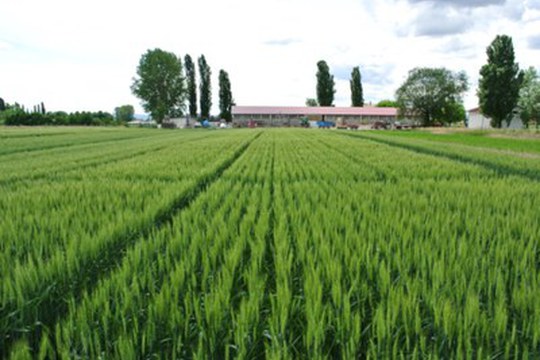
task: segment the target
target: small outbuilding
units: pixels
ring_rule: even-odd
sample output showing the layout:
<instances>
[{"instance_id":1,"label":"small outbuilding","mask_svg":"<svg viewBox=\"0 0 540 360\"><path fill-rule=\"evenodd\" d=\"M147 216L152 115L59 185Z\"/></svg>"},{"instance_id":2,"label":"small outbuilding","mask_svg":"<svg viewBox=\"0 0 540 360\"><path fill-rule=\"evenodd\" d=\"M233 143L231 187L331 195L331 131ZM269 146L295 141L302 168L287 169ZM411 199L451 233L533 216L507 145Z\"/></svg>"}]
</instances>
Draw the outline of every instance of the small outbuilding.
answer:
<instances>
[{"instance_id":1,"label":"small outbuilding","mask_svg":"<svg viewBox=\"0 0 540 360\"><path fill-rule=\"evenodd\" d=\"M468 116L467 127L471 129L492 129L491 123L491 119L482 114L479 107L477 107L472 109L468 110ZM520 129L524 128L524 124L518 116L514 116L512 120L509 125L505 122L502 123L502 128L511 129Z\"/></svg>"}]
</instances>

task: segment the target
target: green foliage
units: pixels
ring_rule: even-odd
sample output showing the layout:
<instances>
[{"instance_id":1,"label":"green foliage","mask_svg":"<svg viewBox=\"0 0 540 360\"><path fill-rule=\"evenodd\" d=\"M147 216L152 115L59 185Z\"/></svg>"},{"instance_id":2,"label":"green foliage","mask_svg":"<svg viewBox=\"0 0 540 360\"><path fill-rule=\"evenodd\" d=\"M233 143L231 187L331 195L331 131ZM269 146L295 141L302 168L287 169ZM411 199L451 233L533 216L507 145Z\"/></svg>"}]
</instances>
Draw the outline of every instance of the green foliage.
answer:
<instances>
[{"instance_id":1,"label":"green foliage","mask_svg":"<svg viewBox=\"0 0 540 360\"><path fill-rule=\"evenodd\" d=\"M417 119L420 121L423 126L431 126L438 122L443 123L450 123L465 118L461 116L462 100L462 95L468 88L467 76L464 72L454 73L444 68L416 68L410 71L407 79L396 92L396 100L399 110L400 116Z\"/></svg>"},{"instance_id":2,"label":"green foliage","mask_svg":"<svg viewBox=\"0 0 540 360\"><path fill-rule=\"evenodd\" d=\"M6 110L6 106L4 101L3 98L0 98L0 112L4 111Z\"/></svg>"},{"instance_id":3,"label":"green foliage","mask_svg":"<svg viewBox=\"0 0 540 360\"><path fill-rule=\"evenodd\" d=\"M115 125L114 117L110 114L102 111L94 112L89 112L85 111L81 112L76 112L69 114L62 112L56 112L44 114L40 112L27 113L20 109L14 108L5 111L4 118L4 124L7 125L39 126L48 125L64 125L87 126L94 126Z\"/></svg>"},{"instance_id":4,"label":"green foliage","mask_svg":"<svg viewBox=\"0 0 540 360\"><path fill-rule=\"evenodd\" d=\"M531 67L524 73L524 80L519 95L518 105L517 105L522 122L528 127L531 122L535 122L536 126L540 126L540 79L535 68Z\"/></svg>"},{"instance_id":5,"label":"green foliage","mask_svg":"<svg viewBox=\"0 0 540 360\"><path fill-rule=\"evenodd\" d=\"M184 59L187 87L188 98L189 108L189 115L193 118L197 118L197 95L196 76L196 72L195 65L190 55L186 54Z\"/></svg>"},{"instance_id":6,"label":"green foliage","mask_svg":"<svg viewBox=\"0 0 540 360\"><path fill-rule=\"evenodd\" d=\"M360 107L364 106L363 90L361 80L361 76L360 72L359 67L354 67L351 74L350 86L351 90L351 102L353 107Z\"/></svg>"},{"instance_id":7,"label":"green foliage","mask_svg":"<svg viewBox=\"0 0 540 360\"><path fill-rule=\"evenodd\" d=\"M204 55L201 55L198 60L198 65L200 77L199 92L200 90L200 99L201 119L207 119L210 117L210 113L212 105L211 86L211 70L205 59Z\"/></svg>"},{"instance_id":8,"label":"green foliage","mask_svg":"<svg viewBox=\"0 0 540 360\"><path fill-rule=\"evenodd\" d=\"M442 117L445 121L445 123L455 123L464 122L466 119L466 111L463 104L459 102L452 102L443 109Z\"/></svg>"},{"instance_id":9,"label":"green foliage","mask_svg":"<svg viewBox=\"0 0 540 360\"><path fill-rule=\"evenodd\" d=\"M474 133L464 142L453 135L456 143L432 139L435 135L424 132L366 133L345 134L329 131L308 131L292 129L164 132L144 129L4 128L0 130L0 183L6 192L0 199L0 305L0 358L120 358L279 359L305 358L440 359L534 358L540 345L538 238L537 200L540 189L540 162L534 156L489 150L521 139L491 138Z\"/></svg>"},{"instance_id":10,"label":"green foliage","mask_svg":"<svg viewBox=\"0 0 540 360\"><path fill-rule=\"evenodd\" d=\"M115 108L115 120L121 122L128 122L133 120L134 114L134 107L131 105L123 105Z\"/></svg>"},{"instance_id":11,"label":"green foliage","mask_svg":"<svg viewBox=\"0 0 540 360\"><path fill-rule=\"evenodd\" d=\"M3 115L5 125L18 126L41 126L45 125L82 126L102 126L113 125L115 124L113 115L109 113L100 111L96 112L77 112L68 114L64 112L51 112L44 114L40 111L36 112L28 113L19 108L15 107L5 111Z\"/></svg>"},{"instance_id":12,"label":"green foliage","mask_svg":"<svg viewBox=\"0 0 540 360\"><path fill-rule=\"evenodd\" d=\"M515 62L515 58L512 38L506 35L497 35L496 37L487 49L487 53L488 59L486 64L481 67L480 74L478 94L481 112L488 117L491 118L492 126L500 129L504 120L509 125L514 115L513 112L516 107L523 78L523 72L519 70L519 65Z\"/></svg>"},{"instance_id":13,"label":"green foliage","mask_svg":"<svg viewBox=\"0 0 540 360\"><path fill-rule=\"evenodd\" d=\"M376 104L376 107L384 107L382 108L392 107L397 108L399 105L395 100L383 99Z\"/></svg>"},{"instance_id":14,"label":"green foliage","mask_svg":"<svg viewBox=\"0 0 540 360\"><path fill-rule=\"evenodd\" d=\"M307 98L305 102L305 105L309 107L315 107L319 106L317 99L313 98Z\"/></svg>"},{"instance_id":15,"label":"green foliage","mask_svg":"<svg viewBox=\"0 0 540 360\"><path fill-rule=\"evenodd\" d=\"M227 72L223 70L220 70L219 75L219 98L220 118L224 119L228 122L232 121L232 107L234 104L229 76Z\"/></svg>"},{"instance_id":16,"label":"green foliage","mask_svg":"<svg viewBox=\"0 0 540 360\"><path fill-rule=\"evenodd\" d=\"M132 92L142 100L142 104L145 110L151 113L152 117L157 123L161 123L166 117L176 116L183 111L186 91L181 60L174 54L157 48L149 51L142 55L137 68L137 77L135 78L131 87Z\"/></svg>"},{"instance_id":17,"label":"green foliage","mask_svg":"<svg viewBox=\"0 0 540 360\"><path fill-rule=\"evenodd\" d=\"M330 73L329 68L327 64L323 59L317 63L318 70L316 75L317 79L317 85L316 89L317 95L317 101L320 106L333 106L334 97L335 91L335 86L334 77Z\"/></svg>"}]
</instances>

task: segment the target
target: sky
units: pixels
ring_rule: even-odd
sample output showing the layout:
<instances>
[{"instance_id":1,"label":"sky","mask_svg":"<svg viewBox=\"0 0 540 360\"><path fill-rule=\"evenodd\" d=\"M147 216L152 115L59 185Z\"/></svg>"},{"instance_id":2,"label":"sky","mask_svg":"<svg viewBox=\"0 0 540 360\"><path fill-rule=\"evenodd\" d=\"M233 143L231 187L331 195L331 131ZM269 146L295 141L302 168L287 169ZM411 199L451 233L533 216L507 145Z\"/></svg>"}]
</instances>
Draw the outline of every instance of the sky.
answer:
<instances>
[{"instance_id":1,"label":"sky","mask_svg":"<svg viewBox=\"0 0 540 360\"><path fill-rule=\"evenodd\" d=\"M29 108L43 101L48 111L113 111L116 106L132 104L138 114L143 112L141 102L130 91L140 57L149 49L159 48L183 57L189 53L194 60L204 54L212 70L213 113L218 113L218 73L221 68L229 73L234 99L237 105L303 106L307 97L315 98L317 62L325 59L336 82L335 106L350 106L350 74L354 66L360 66L365 101L369 103L394 98L395 91L406 79L408 71L416 67L445 67L453 71L466 71L471 87L463 98L467 109L477 106L476 94L480 67L487 62L486 49L498 33L512 36L517 60L521 68L532 66L540 69L540 0L331 0L156 0L150 1L98 0L89 1L47 0L4 0L0 12L0 96L8 103L18 102Z\"/></svg>"}]
</instances>

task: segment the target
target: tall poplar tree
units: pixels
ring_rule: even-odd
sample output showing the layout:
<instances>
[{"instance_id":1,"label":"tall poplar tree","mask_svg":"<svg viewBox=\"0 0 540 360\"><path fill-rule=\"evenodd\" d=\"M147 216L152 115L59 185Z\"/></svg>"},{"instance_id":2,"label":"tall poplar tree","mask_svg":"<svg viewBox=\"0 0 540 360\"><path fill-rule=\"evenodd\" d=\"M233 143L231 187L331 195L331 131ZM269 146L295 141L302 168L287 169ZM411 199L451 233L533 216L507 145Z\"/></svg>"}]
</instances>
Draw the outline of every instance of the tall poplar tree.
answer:
<instances>
[{"instance_id":1,"label":"tall poplar tree","mask_svg":"<svg viewBox=\"0 0 540 360\"><path fill-rule=\"evenodd\" d=\"M206 61L204 55L201 55L198 60L198 64L200 77L200 83L199 87L200 93L200 103L201 119L209 118L212 104L211 93L211 70Z\"/></svg>"},{"instance_id":2,"label":"tall poplar tree","mask_svg":"<svg viewBox=\"0 0 540 360\"><path fill-rule=\"evenodd\" d=\"M189 115L194 118L197 116L197 97L196 78L196 74L195 65L190 55L186 54L184 59L184 63L186 76L187 88L187 94L189 106Z\"/></svg>"},{"instance_id":3,"label":"tall poplar tree","mask_svg":"<svg viewBox=\"0 0 540 360\"><path fill-rule=\"evenodd\" d=\"M232 110L233 100L230 80L227 72L223 70L220 70L219 75L219 100L220 114L220 118L224 119L229 123L232 119Z\"/></svg>"},{"instance_id":4,"label":"tall poplar tree","mask_svg":"<svg viewBox=\"0 0 540 360\"><path fill-rule=\"evenodd\" d=\"M519 70L519 65L515 62L515 58L512 38L506 35L497 35L496 37L487 49L488 62L480 69L480 75L478 95L480 104L480 109L483 114L491 118L491 125L496 128L500 128L504 120L509 125L513 116L513 112L516 107L518 101L520 88L523 80L523 72Z\"/></svg>"},{"instance_id":5,"label":"tall poplar tree","mask_svg":"<svg viewBox=\"0 0 540 360\"><path fill-rule=\"evenodd\" d=\"M364 106L363 89L361 81L361 76L360 72L359 67L354 67L351 74L350 86L351 90L351 99L353 107L360 107Z\"/></svg>"},{"instance_id":6,"label":"tall poplar tree","mask_svg":"<svg viewBox=\"0 0 540 360\"><path fill-rule=\"evenodd\" d=\"M333 106L334 97L335 91L335 86L334 77L330 73L329 68L327 64L323 59L317 63L318 70L316 75L317 79L317 99L320 106Z\"/></svg>"}]
</instances>

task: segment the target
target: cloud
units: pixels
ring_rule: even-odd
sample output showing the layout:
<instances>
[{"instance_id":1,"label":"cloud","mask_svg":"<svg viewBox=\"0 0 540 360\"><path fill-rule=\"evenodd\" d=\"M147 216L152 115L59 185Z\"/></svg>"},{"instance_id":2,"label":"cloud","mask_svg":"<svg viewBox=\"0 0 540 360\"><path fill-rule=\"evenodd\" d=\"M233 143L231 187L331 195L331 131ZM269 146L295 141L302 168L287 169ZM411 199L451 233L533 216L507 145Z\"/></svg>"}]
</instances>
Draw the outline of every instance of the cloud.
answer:
<instances>
[{"instance_id":1,"label":"cloud","mask_svg":"<svg viewBox=\"0 0 540 360\"><path fill-rule=\"evenodd\" d=\"M0 40L0 51L7 50L9 50L13 48L13 45L9 42L5 40L1 39Z\"/></svg>"},{"instance_id":2,"label":"cloud","mask_svg":"<svg viewBox=\"0 0 540 360\"><path fill-rule=\"evenodd\" d=\"M540 35L533 35L535 36L531 36L528 38L528 42L529 48L537 50L540 50Z\"/></svg>"},{"instance_id":3,"label":"cloud","mask_svg":"<svg viewBox=\"0 0 540 360\"><path fill-rule=\"evenodd\" d=\"M439 1L431 0L409 0L410 4L419 3L430 3L436 6L450 6L459 8L460 7L473 8L478 7L482 7L494 5L504 5L505 0L437 0Z\"/></svg>"},{"instance_id":4,"label":"cloud","mask_svg":"<svg viewBox=\"0 0 540 360\"><path fill-rule=\"evenodd\" d=\"M484 31L494 24L501 24L501 20L519 21L534 17L536 13L534 9L538 0L534 0L529 4L522 0L440 0L436 1L428 0L407 0L409 4L413 5L412 9L417 12L413 20L398 30L398 35L404 36L412 34L416 36L441 37L456 34L461 34L473 29L482 29ZM408 28L408 32L403 30Z\"/></svg>"},{"instance_id":5,"label":"cloud","mask_svg":"<svg viewBox=\"0 0 540 360\"><path fill-rule=\"evenodd\" d=\"M425 36L438 37L456 34L460 34L470 29L474 23L471 17L471 11L466 9L457 10L449 7L441 8L438 6L433 5L425 8L418 14L411 25L416 36Z\"/></svg>"},{"instance_id":6,"label":"cloud","mask_svg":"<svg viewBox=\"0 0 540 360\"><path fill-rule=\"evenodd\" d=\"M384 86L392 84L393 82L392 76L395 66L391 64L384 64L382 65L369 65L364 68L361 68L362 77L362 81L368 84Z\"/></svg>"},{"instance_id":7,"label":"cloud","mask_svg":"<svg viewBox=\"0 0 540 360\"><path fill-rule=\"evenodd\" d=\"M340 80L349 81L351 76L352 68L355 66L344 65L341 65L337 66L331 67L330 71L333 76L334 76L336 80Z\"/></svg>"},{"instance_id":8,"label":"cloud","mask_svg":"<svg viewBox=\"0 0 540 360\"><path fill-rule=\"evenodd\" d=\"M370 64L359 66L362 80L361 80L363 84L380 85L382 86L392 84L391 76L395 66L391 64ZM358 65L342 65L331 68L331 72L334 76L336 80L346 81L350 80L353 67Z\"/></svg>"},{"instance_id":9,"label":"cloud","mask_svg":"<svg viewBox=\"0 0 540 360\"><path fill-rule=\"evenodd\" d=\"M425 13L420 17L416 21L414 34L417 36L430 36L439 37L443 36L463 33L471 27L471 23L467 17L452 17L444 15L435 15L431 13Z\"/></svg>"},{"instance_id":10,"label":"cloud","mask_svg":"<svg viewBox=\"0 0 540 360\"><path fill-rule=\"evenodd\" d=\"M285 38L281 39L273 39L266 41L262 44L272 46L286 46L294 44L298 44L302 42L300 39L290 38Z\"/></svg>"}]
</instances>

